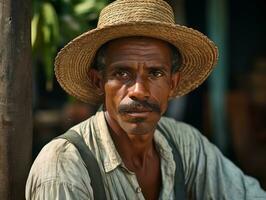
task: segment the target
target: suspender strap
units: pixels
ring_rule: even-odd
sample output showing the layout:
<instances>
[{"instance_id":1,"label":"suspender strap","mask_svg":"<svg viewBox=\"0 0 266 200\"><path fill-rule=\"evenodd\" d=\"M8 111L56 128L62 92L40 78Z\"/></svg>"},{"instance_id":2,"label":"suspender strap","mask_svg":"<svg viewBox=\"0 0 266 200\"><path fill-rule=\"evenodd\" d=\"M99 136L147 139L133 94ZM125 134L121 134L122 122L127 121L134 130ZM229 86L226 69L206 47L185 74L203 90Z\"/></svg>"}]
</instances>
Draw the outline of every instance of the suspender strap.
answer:
<instances>
[{"instance_id":1,"label":"suspender strap","mask_svg":"<svg viewBox=\"0 0 266 200\"><path fill-rule=\"evenodd\" d=\"M85 163L88 172L91 180L91 184L94 194L94 200L106 200L106 196L102 180L102 176L96 159L88 147L85 143L83 139L78 133L73 130L70 130L63 134L57 137L58 138L65 139L74 145L80 153L81 157ZM176 164L175 178L175 182L174 189L175 199L182 200L186 200L186 191L184 171L180 152L174 144L172 139L171 132L167 131L167 126L159 122L157 127L160 132L165 136L171 148L172 148L174 160Z\"/></svg>"},{"instance_id":2,"label":"suspender strap","mask_svg":"<svg viewBox=\"0 0 266 200\"><path fill-rule=\"evenodd\" d=\"M181 200L185 200L186 198L185 182L184 177L184 173L183 166L179 151L177 151L176 147L169 142L169 144L171 147L173 151L173 156L176 164L175 179L175 187L174 185L175 193L175 199Z\"/></svg>"},{"instance_id":3,"label":"suspender strap","mask_svg":"<svg viewBox=\"0 0 266 200\"><path fill-rule=\"evenodd\" d=\"M164 135L168 142L171 148L172 148L173 156L176 165L175 178L174 190L175 198L173 199L184 200L186 199L186 193L185 178L183 165L180 152L179 151L175 145L173 143L173 139L171 138L173 133L168 131L167 130L167 126L163 126L165 125L159 122L157 127L160 132Z\"/></svg>"},{"instance_id":4,"label":"suspender strap","mask_svg":"<svg viewBox=\"0 0 266 200\"><path fill-rule=\"evenodd\" d=\"M76 147L79 152L81 157L85 163L88 172L91 180L91 186L93 190L95 200L106 200L106 197L101 173L96 159L88 147L85 143L83 139L77 132L73 130L68 131L62 135L58 136L57 138L65 139Z\"/></svg>"}]
</instances>

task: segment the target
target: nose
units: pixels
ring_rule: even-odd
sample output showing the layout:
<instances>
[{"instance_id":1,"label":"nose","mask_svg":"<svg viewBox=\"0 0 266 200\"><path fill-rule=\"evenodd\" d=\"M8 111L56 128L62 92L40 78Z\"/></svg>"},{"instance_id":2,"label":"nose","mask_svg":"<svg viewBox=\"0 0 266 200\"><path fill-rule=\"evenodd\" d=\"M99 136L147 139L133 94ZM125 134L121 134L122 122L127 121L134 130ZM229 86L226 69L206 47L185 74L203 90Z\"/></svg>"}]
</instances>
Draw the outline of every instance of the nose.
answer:
<instances>
[{"instance_id":1,"label":"nose","mask_svg":"<svg viewBox=\"0 0 266 200\"><path fill-rule=\"evenodd\" d=\"M141 100L147 100L150 96L149 88L148 87L148 83L147 85L146 81L139 77L137 77L135 82L129 89L129 96L130 98L136 100L134 99Z\"/></svg>"}]
</instances>

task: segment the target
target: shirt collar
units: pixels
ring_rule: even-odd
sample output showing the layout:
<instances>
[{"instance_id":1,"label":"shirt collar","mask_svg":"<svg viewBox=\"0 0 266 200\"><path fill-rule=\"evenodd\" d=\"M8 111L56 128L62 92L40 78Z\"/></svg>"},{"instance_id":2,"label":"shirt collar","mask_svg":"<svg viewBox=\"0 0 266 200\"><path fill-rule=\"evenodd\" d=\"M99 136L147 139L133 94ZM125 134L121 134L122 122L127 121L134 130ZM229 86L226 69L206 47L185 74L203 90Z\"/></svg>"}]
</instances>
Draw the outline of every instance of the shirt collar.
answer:
<instances>
[{"instance_id":1,"label":"shirt collar","mask_svg":"<svg viewBox=\"0 0 266 200\"><path fill-rule=\"evenodd\" d=\"M101 156L103 160L103 165L106 173L107 173L113 170L120 165L123 165L122 160L118 152L117 151L109 132L106 120L103 111L101 111L96 113L96 119L95 121L97 124L95 128L96 130L96 134L95 134L100 147L99 149L100 149ZM168 173L166 174L173 174L171 173L175 171L175 165L173 157L172 150L164 136L157 130L156 130L154 135L154 139L156 146L156 147L159 152L161 159L162 159L167 163L171 162L167 169Z\"/></svg>"},{"instance_id":2,"label":"shirt collar","mask_svg":"<svg viewBox=\"0 0 266 200\"><path fill-rule=\"evenodd\" d=\"M96 113L96 119L95 121L97 124L95 128L96 128L96 137L99 144L101 156L103 160L103 165L106 173L107 173L113 170L122 163L122 160L116 149L112 139L110 135L103 111L101 111Z\"/></svg>"}]
</instances>

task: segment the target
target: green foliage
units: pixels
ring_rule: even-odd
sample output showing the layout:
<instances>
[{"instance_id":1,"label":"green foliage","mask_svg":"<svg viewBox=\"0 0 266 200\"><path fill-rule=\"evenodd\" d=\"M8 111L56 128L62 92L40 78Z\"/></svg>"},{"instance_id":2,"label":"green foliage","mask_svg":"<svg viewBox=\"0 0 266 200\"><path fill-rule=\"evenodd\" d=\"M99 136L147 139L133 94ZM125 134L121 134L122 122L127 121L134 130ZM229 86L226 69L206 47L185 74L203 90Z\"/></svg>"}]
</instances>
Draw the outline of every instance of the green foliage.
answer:
<instances>
[{"instance_id":1,"label":"green foliage","mask_svg":"<svg viewBox=\"0 0 266 200\"><path fill-rule=\"evenodd\" d=\"M108 0L39 0L33 0L32 34L32 46L34 57L35 63L39 63L45 69L46 85L47 90L52 90L53 71L53 67L54 58L58 50L63 46L69 41L81 33L93 28L96 27L98 17L99 13L104 6L108 3Z\"/></svg>"}]
</instances>

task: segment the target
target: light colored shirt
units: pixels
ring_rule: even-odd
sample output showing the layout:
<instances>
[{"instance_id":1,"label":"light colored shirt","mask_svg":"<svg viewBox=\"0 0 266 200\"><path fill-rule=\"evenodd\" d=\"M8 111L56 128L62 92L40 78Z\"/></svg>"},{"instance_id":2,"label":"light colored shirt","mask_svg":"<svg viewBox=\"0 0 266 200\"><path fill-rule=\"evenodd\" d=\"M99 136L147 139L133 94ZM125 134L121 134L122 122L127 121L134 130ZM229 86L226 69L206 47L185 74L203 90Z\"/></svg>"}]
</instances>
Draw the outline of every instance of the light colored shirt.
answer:
<instances>
[{"instance_id":1,"label":"light colored shirt","mask_svg":"<svg viewBox=\"0 0 266 200\"><path fill-rule=\"evenodd\" d=\"M239 169L221 154L219 150L195 129L189 125L166 118L162 118L169 128L174 136L174 142L181 154L184 170L188 197L191 199L207 200L216 199L226 199L235 200L248 199L252 200L257 199L266 200L266 192L263 191L256 180L243 174ZM93 199L93 192L90 183L90 178L84 163L75 147L64 139L58 139L50 142L44 147L34 162L29 175L26 186L26 199L41 200L74 200ZM139 185L135 174L127 169L116 149L109 132L103 112L98 112L94 116L72 128L81 135L97 159L101 172L107 199L118 200L143 200L144 198ZM174 199L174 178L176 166L173 157L172 150L164 136L156 129L154 136L156 147L160 155L161 162L162 186L160 193L160 199L165 200L169 200Z\"/></svg>"}]
</instances>

